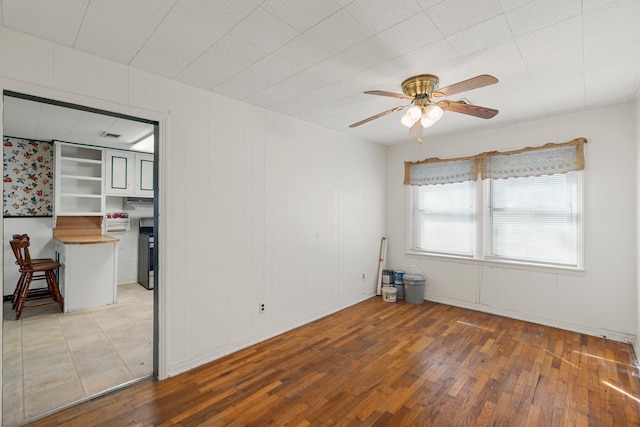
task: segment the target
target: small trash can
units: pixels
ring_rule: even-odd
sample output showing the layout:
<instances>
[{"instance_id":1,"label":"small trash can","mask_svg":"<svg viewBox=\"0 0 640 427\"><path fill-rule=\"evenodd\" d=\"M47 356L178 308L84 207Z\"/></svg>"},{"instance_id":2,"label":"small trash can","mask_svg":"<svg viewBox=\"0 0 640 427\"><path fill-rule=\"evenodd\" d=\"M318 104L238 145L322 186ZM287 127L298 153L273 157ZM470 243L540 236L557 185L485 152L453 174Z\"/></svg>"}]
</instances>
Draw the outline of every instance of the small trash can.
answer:
<instances>
[{"instance_id":1,"label":"small trash can","mask_svg":"<svg viewBox=\"0 0 640 427\"><path fill-rule=\"evenodd\" d=\"M425 276L418 274L405 274L403 278L404 286L404 292L405 302L411 304L422 304L424 301L424 292Z\"/></svg>"}]
</instances>

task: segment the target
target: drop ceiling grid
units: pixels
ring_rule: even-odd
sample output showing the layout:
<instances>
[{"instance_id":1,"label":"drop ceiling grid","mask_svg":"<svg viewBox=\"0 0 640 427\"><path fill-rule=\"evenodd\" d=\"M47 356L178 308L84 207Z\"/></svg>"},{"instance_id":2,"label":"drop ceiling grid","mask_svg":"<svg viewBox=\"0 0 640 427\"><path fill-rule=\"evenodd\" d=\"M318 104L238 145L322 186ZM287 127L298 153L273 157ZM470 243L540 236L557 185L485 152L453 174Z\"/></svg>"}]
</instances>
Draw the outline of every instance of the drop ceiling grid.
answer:
<instances>
[{"instance_id":1,"label":"drop ceiling grid","mask_svg":"<svg viewBox=\"0 0 640 427\"><path fill-rule=\"evenodd\" d=\"M72 46L82 23L83 16L90 0L81 0L74 2L50 2L11 0L2 0L1 5L2 13L1 17L3 25L18 28L28 28L28 33L68 46Z\"/></svg>"},{"instance_id":2,"label":"drop ceiling grid","mask_svg":"<svg viewBox=\"0 0 640 427\"><path fill-rule=\"evenodd\" d=\"M99 52L101 56L122 63L129 64L135 55L173 7L175 0L140 0L133 2L119 0L104 2L91 2L87 10L77 36L74 47L89 52Z\"/></svg>"},{"instance_id":3,"label":"drop ceiling grid","mask_svg":"<svg viewBox=\"0 0 640 427\"><path fill-rule=\"evenodd\" d=\"M494 74L501 82L489 89L460 94L475 103L502 111L491 123L537 117L541 111L578 111L624 100L631 101L637 96L640 67L640 0L458 0L327 0L306 4L292 0L220 0L216 2L196 0L156 0L93 2L82 0L81 7L44 2L34 9L33 2L2 0L0 14L3 25L157 74L321 125L329 123L332 129L383 142L374 123L348 130L352 118L364 111L374 114L399 105L394 99L382 99L362 94L363 90L377 89L400 92L400 82L413 74L432 73L439 76L442 87L483 73ZM477 126L492 125L486 121L457 114L446 114L465 129L469 120ZM554 98L567 99L562 108L542 99L551 90ZM610 94L592 85L610 85ZM445 121L435 133L451 127ZM388 121L398 122L400 112ZM513 94L523 95L518 102Z\"/></svg>"}]
</instances>

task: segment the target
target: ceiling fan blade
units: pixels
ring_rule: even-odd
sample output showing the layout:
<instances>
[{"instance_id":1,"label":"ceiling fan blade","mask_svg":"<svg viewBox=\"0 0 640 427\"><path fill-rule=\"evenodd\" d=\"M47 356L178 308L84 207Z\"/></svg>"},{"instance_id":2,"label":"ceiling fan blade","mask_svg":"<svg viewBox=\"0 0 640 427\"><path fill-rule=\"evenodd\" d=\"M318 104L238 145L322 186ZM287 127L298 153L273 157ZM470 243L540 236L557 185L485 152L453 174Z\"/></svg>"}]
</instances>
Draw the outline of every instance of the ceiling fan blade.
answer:
<instances>
[{"instance_id":1,"label":"ceiling fan blade","mask_svg":"<svg viewBox=\"0 0 640 427\"><path fill-rule=\"evenodd\" d=\"M485 119L489 119L493 117L498 114L498 110L460 102L448 101L440 101L438 104L442 109L455 112L473 116Z\"/></svg>"},{"instance_id":2,"label":"ceiling fan blade","mask_svg":"<svg viewBox=\"0 0 640 427\"><path fill-rule=\"evenodd\" d=\"M379 90L373 90L369 91L366 91L363 93L368 94L397 98L402 99L411 100L415 99L413 97L402 94L391 92Z\"/></svg>"},{"instance_id":3,"label":"ceiling fan blade","mask_svg":"<svg viewBox=\"0 0 640 427\"><path fill-rule=\"evenodd\" d=\"M479 88L497 83L498 79L490 75L483 74L455 84L438 89L432 93L433 97L439 98Z\"/></svg>"},{"instance_id":4,"label":"ceiling fan blade","mask_svg":"<svg viewBox=\"0 0 640 427\"><path fill-rule=\"evenodd\" d=\"M352 124L348 127L352 128L356 127L376 119L400 110L406 107L407 106L399 106L375 115L355 123Z\"/></svg>"}]
</instances>

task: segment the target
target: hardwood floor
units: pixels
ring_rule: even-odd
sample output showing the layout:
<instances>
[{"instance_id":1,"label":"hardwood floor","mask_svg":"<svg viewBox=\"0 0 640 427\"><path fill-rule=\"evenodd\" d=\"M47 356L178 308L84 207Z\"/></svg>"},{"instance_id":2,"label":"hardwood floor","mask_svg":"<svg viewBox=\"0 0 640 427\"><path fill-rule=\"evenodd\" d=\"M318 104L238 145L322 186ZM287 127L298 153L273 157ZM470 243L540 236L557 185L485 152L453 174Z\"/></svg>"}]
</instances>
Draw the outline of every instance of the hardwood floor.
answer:
<instances>
[{"instance_id":1,"label":"hardwood floor","mask_svg":"<svg viewBox=\"0 0 640 427\"><path fill-rule=\"evenodd\" d=\"M473 425L552 426L611 426L640 425L640 380L632 347L622 343L435 303L412 305L403 302L387 303L375 297L350 308L178 376L159 382L146 381L36 421L33 426L119 426L180 425L184 426L343 425L469 426Z\"/></svg>"}]
</instances>

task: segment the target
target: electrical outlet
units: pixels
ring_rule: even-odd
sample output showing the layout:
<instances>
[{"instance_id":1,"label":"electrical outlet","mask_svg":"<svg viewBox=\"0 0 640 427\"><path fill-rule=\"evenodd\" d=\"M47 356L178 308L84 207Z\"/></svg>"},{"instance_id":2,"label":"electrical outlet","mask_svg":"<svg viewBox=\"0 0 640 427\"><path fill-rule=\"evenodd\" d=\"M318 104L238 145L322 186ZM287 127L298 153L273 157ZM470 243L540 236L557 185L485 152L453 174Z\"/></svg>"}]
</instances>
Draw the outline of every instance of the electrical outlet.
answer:
<instances>
[{"instance_id":1,"label":"electrical outlet","mask_svg":"<svg viewBox=\"0 0 640 427\"><path fill-rule=\"evenodd\" d=\"M362 273L362 279L363 281L366 280L366 274L364 273Z\"/></svg>"},{"instance_id":2,"label":"electrical outlet","mask_svg":"<svg viewBox=\"0 0 640 427\"><path fill-rule=\"evenodd\" d=\"M259 306L259 313L263 314L265 311L265 305L264 303L260 303Z\"/></svg>"}]
</instances>

